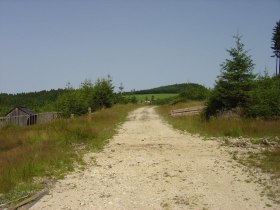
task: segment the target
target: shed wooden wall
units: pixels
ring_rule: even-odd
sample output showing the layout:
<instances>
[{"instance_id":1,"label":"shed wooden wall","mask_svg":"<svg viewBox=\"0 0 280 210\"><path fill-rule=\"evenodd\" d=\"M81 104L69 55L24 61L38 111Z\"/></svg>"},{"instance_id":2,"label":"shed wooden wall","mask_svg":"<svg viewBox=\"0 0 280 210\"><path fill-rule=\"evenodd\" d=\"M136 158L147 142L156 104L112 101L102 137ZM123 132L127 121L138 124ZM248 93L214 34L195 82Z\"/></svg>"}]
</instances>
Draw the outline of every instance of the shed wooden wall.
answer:
<instances>
[{"instance_id":1,"label":"shed wooden wall","mask_svg":"<svg viewBox=\"0 0 280 210\"><path fill-rule=\"evenodd\" d=\"M13 110L8 114L6 119L8 120L10 124L25 125L27 125L28 121L28 120L30 117L30 115L29 115L17 108L16 108Z\"/></svg>"}]
</instances>

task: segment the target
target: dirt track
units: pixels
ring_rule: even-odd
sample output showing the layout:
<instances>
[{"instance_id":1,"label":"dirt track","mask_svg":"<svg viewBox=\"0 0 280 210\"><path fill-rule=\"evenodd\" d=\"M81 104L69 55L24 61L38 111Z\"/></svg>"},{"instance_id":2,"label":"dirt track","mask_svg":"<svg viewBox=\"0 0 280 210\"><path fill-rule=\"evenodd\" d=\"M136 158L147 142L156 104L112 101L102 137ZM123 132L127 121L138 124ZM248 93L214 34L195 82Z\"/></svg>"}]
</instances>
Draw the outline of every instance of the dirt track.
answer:
<instances>
[{"instance_id":1,"label":"dirt track","mask_svg":"<svg viewBox=\"0 0 280 210\"><path fill-rule=\"evenodd\" d=\"M273 204L265 197L259 196L262 187L252 182L248 182L249 174L243 171L241 166L234 162L229 154L214 141L205 141L197 137L178 132L162 121L153 108L147 107L138 109L130 114L127 121L120 128L118 133L101 153L89 153L85 158L88 163L84 171L72 173L56 184L49 194L43 197L32 209L216 209L280 209L280 207Z\"/></svg>"}]
</instances>

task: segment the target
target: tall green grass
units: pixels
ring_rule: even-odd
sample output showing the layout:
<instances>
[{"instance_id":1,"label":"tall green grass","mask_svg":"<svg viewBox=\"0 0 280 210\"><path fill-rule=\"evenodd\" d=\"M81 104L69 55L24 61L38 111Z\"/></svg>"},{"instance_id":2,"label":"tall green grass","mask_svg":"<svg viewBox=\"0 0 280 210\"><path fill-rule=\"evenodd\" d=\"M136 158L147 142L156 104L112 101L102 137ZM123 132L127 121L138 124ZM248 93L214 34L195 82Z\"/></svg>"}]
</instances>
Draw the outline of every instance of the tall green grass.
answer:
<instances>
[{"instance_id":1,"label":"tall green grass","mask_svg":"<svg viewBox=\"0 0 280 210\"><path fill-rule=\"evenodd\" d=\"M184 103L173 106L171 105L165 105L158 107L158 112L172 125L176 128L181 130L185 130L191 133L198 133L202 135L209 136L228 136L237 137L241 136L248 137L276 137L280 137L280 120L261 120L257 119L235 118L230 119L218 118L213 118L208 121L202 120L200 116L186 116L172 117L169 112L173 109L201 105L201 102L190 102L188 103Z\"/></svg>"},{"instance_id":2,"label":"tall green grass","mask_svg":"<svg viewBox=\"0 0 280 210\"><path fill-rule=\"evenodd\" d=\"M41 187L38 183L34 183L34 178L39 177L45 177L50 179L62 177L66 172L73 170L73 163L81 160L81 156L82 152L78 153L76 149L78 145L82 145L87 149L92 149L97 150L101 149L106 143L115 133L116 127L119 123L123 122L129 111L136 107L132 105L116 105L110 109L106 109L93 113L91 117L86 116L73 119L62 119L51 123L26 127L6 126L0 130L0 194L8 195L12 199L27 192L22 192L23 189L33 190Z\"/></svg>"}]
</instances>

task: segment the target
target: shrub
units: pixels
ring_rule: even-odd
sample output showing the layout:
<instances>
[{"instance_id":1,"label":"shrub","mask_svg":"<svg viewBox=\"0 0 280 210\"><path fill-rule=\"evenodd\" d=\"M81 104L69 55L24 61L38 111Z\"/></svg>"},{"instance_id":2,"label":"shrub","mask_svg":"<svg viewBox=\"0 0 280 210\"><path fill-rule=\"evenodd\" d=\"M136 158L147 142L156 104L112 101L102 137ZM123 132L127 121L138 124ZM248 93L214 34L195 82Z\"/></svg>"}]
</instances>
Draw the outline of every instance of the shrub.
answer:
<instances>
[{"instance_id":1,"label":"shrub","mask_svg":"<svg viewBox=\"0 0 280 210\"><path fill-rule=\"evenodd\" d=\"M264 76L260 76L254 83L254 88L250 93L250 98L248 104L245 108L245 112L247 116L256 118L273 119L279 119L280 117L280 79L279 75L278 77L270 78L267 74Z\"/></svg>"},{"instance_id":2,"label":"shrub","mask_svg":"<svg viewBox=\"0 0 280 210\"><path fill-rule=\"evenodd\" d=\"M98 79L94 85L90 80L86 80L81 84L79 89L75 89L71 88L67 89L61 96L59 96L56 102L56 109L61 112L63 116L68 117L72 114L79 115L83 115L88 111L88 107L92 107L92 110L96 110L104 108L108 108L112 106L114 102L114 97L113 88L110 78L106 79Z\"/></svg>"}]
</instances>

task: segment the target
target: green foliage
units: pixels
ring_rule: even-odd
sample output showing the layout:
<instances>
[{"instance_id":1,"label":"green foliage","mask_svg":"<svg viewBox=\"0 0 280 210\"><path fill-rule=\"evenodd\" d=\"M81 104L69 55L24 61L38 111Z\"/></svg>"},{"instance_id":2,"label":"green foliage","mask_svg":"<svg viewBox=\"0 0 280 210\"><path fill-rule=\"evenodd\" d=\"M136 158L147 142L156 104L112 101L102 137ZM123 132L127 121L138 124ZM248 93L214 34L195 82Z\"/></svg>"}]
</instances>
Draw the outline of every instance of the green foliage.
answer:
<instances>
[{"instance_id":1,"label":"green foliage","mask_svg":"<svg viewBox=\"0 0 280 210\"><path fill-rule=\"evenodd\" d=\"M62 116L67 117L68 117L72 114L79 115L85 114L87 112L88 104L87 100L86 100L82 90L69 90L66 92L57 99L56 106L56 110L57 110L62 113Z\"/></svg>"},{"instance_id":2,"label":"green foliage","mask_svg":"<svg viewBox=\"0 0 280 210\"><path fill-rule=\"evenodd\" d=\"M279 74L280 76L280 19L276 24L275 28L273 29L272 40L272 45L271 47L273 51L274 56L272 57L276 57L276 77L278 73ZM278 72L277 71L277 61L278 63Z\"/></svg>"},{"instance_id":3,"label":"green foliage","mask_svg":"<svg viewBox=\"0 0 280 210\"><path fill-rule=\"evenodd\" d=\"M93 111L104 108L108 108L112 106L114 102L114 98L115 96L113 92L113 86L110 79L107 79L99 79L93 84L90 80L86 80L81 84L79 89L68 88L65 93L58 97L56 104L56 110L62 113L63 116L68 117L72 114L79 115L84 115L88 110L90 106Z\"/></svg>"},{"instance_id":4,"label":"green foliage","mask_svg":"<svg viewBox=\"0 0 280 210\"><path fill-rule=\"evenodd\" d=\"M90 104L93 109L95 110L103 108L107 108L111 107L113 103L114 95L113 90L114 88L110 80L108 79L98 79L95 84L93 88L92 97L90 100Z\"/></svg>"},{"instance_id":5,"label":"green foliage","mask_svg":"<svg viewBox=\"0 0 280 210\"><path fill-rule=\"evenodd\" d=\"M12 106L8 105L1 105L0 108L0 116L3 116L9 112L12 108Z\"/></svg>"},{"instance_id":6,"label":"green foliage","mask_svg":"<svg viewBox=\"0 0 280 210\"><path fill-rule=\"evenodd\" d=\"M159 105L166 104L174 104L190 100L205 100L208 96L210 91L205 87L199 84L191 83L185 83L183 84L177 84L165 86L163 86L156 88L146 90L136 91L135 94L136 97L138 102L141 103L146 102L144 101L149 101L153 104Z\"/></svg>"},{"instance_id":7,"label":"green foliage","mask_svg":"<svg viewBox=\"0 0 280 210\"><path fill-rule=\"evenodd\" d=\"M133 104L137 104L137 100L136 96L131 96L129 97L128 98L128 102Z\"/></svg>"},{"instance_id":8,"label":"green foliage","mask_svg":"<svg viewBox=\"0 0 280 210\"><path fill-rule=\"evenodd\" d=\"M4 116L7 112L16 106L24 106L30 108L36 112L57 111L61 112L63 116L68 117L72 114L79 115L85 114L90 106L93 111L100 109L110 107L114 104L142 103L146 101L153 101L153 104L158 104L177 103L181 101L189 100L190 98L195 99L201 99L205 97L207 89L200 85L191 83L170 85L143 91L146 92L154 92L151 94L128 94L122 93L123 87L122 83L119 88L120 92L117 94L113 92L114 88L110 76L105 79L99 79L94 83L90 80L86 80L82 82L79 88L75 90L69 82L65 89L61 89L55 90L16 94L16 95L0 93L0 116ZM181 92L181 96L177 95Z\"/></svg>"},{"instance_id":9,"label":"green foliage","mask_svg":"<svg viewBox=\"0 0 280 210\"><path fill-rule=\"evenodd\" d=\"M63 89L59 89L57 90L53 90L45 91L47 90L36 92L25 93L11 94L1 93L0 96L0 116L3 116L9 111L16 106L24 106L29 108L37 112L46 111L54 111L55 107L55 102L59 96L60 95L64 93L66 91Z\"/></svg>"},{"instance_id":10,"label":"green foliage","mask_svg":"<svg viewBox=\"0 0 280 210\"><path fill-rule=\"evenodd\" d=\"M206 116L208 119L211 115L215 115L218 111L225 110L230 110L237 107L244 108L248 105L249 95L252 88L252 84L255 77L252 71L253 71L254 65L250 56L247 55L247 51L244 50L244 45L241 41L241 37L238 35L234 37L236 41L235 44L236 44L235 48L227 50L231 58L226 60L221 66L221 75L219 76L213 91L207 103Z\"/></svg>"},{"instance_id":11,"label":"green foliage","mask_svg":"<svg viewBox=\"0 0 280 210\"><path fill-rule=\"evenodd\" d=\"M210 91L202 85L198 84L189 83L189 85L188 83L182 92L181 92L179 96L182 98L189 100L205 100L208 96Z\"/></svg>"},{"instance_id":12,"label":"green foliage","mask_svg":"<svg viewBox=\"0 0 280 210\"><path fill-rule=\"evenodd\" d=\"M273 119L279 119L280 117L280 77L274 77L270 78L267 74L263 76L260 76L254 83L254 88L250 93L250 99L248 105L245 109L246 114L250 117L258 118Z\"/></svg>"},{"instance_id":13,"label":"green foliage","mask_svg":"<svg viewBox=\"0 0 280 210\"><path fill-rule=\"evenodd\" d=\"M277 23L276 21L276 25L274 29L273 28L272 44L271 49L272 47L273 52L276 57L280 57L280 19Z\"/></svg>"},{"instance_id":14,"label":"green foliage","mask_svg":"<svg viewBox=\"0 0 280 210\"><path fill-rule=\"evenodd\" d=\"M184 108L194 106L199 106L203 105L202 102L188 102L174 105L164 105L157 108L158 112L173 126L177 129L190 132L196 134L198 133L204 136L231 136L235 137L240 136L246 137L261 138L261 141L264 137L268 137L271 139L275 139L276 136L279 140L280 134L280 120L266 120L262 119L242 118L227 118L211 117L208 121L201 119L200 115L190 116L186 116L172 117L170 114L171 110Z\"/></svg>"},{"instance_id":15,"label":"green foliage","mask_svg":"<svg viewBox=\"0 0 280 210\"><path fill-rule=\"evenodd\" d=\"M119 94L114 94L113 100L113 104L128 104L128 99L127 101L126 96L125 98L122 94L118 93Z\"/></svg>"}]
</instances>

